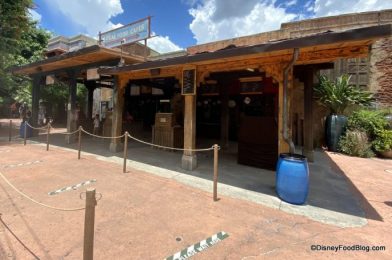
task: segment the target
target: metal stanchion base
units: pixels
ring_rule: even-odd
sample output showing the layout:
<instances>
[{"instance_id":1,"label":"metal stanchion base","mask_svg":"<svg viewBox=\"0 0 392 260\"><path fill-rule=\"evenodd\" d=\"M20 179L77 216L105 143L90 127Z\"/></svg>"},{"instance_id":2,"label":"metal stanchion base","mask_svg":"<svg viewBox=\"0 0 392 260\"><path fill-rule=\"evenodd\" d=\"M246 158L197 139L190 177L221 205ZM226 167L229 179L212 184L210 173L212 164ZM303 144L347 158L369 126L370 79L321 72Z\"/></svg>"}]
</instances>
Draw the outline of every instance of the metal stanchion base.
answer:
<instances>
[{"instance_id":1,"label":"metal stanchion base","mask_svg":"<svg viewBox=\"0 0 392 260\"><path fill-rule=\"evenodd\" d=\"M182 168L186 170L190 170L191 171L197 168L197 155L185 155L185 153L182 157Z\"/></svg>"}]
</instances>

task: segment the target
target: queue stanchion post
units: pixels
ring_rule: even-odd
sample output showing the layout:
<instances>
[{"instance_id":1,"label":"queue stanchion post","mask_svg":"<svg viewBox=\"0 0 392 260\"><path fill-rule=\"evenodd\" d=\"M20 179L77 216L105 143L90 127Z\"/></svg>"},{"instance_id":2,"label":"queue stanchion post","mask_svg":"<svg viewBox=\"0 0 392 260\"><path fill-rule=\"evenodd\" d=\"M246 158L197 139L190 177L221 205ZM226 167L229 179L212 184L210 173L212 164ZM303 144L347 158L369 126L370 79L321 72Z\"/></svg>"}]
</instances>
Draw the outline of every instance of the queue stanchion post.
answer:
<instances>
[{"instance_id":1,"label":"queue stanchion post","mask_svg":"<svg viewBox=\"0 0 392 260\"><path fill-rule=\"evenodd\" d=\"M9 125L9 142L11 142L12 136L12 120L10 120Z\"/></svg>"},{"instance_id":2,"label":"queue stanchion post","mask_svg":"<svg viewBox=\"0 0 392 260\"><path fill-rule=\"evenodd\" d=\"M50 129L51 126L49 122L47 125L47 141L46 139L47 143L46 146L46 150L49 151L49 143Z\"/></svg>"},{"instance_id":3,"label":"queue stanchion post","mask_svg":"<svg viewBox=\"0 0 392 260\"><path fill-rule=\"evenodd\" d=\"M78 159L82 158L81 157L81 146L82 130L82 126L79 126L79 130L78 143Z\"/></svg>"},{"instance_id":4,"label":"queue stanchion post","mask_svg":"<svg viewBox=\"0 0 392 260\"><path fill-rule=\"evenodd\" d=\"M213 184L213 199L214 201L218 201L217 191L218 173L218 153L219 147L216 143L213 147L214 149L214 167Z\"/></svg>"},{"instance_id":5,"label":"queue stanchion post","mask_svg":"<svg viewBox=\"0 0 392 260\"><path fill-rule=\"evenodd\" d=\"M24 147L26 145L27 131L27 121L22 122L24 123Z\"/></svg>"},{"instance_id":6,"label":"queue stanchion post","mask_svg":"<svg viewBox=\"0 0 392 260\"><path fill-rule=\"evenodd\" d=\"M95 208L97 204L96 196L96 192L95 188L91 188L86 190L85 218L84 227L84 237L83 256L83 260L93 260L94 239L94 235L95 213Z\"/></svg>"},{"instance_id":7,"label":"queue stanchion post","mask_svg":"<svg viewBox=\"0 0 392 260\"><path fill-rule=\"evenodd\" d=\"M127 160L128 148L127 150L128 142L128 132L126 131L124 135L124 154L123 169L123 173L126 173L126 164Z\"/></svg>"}]
</instances>

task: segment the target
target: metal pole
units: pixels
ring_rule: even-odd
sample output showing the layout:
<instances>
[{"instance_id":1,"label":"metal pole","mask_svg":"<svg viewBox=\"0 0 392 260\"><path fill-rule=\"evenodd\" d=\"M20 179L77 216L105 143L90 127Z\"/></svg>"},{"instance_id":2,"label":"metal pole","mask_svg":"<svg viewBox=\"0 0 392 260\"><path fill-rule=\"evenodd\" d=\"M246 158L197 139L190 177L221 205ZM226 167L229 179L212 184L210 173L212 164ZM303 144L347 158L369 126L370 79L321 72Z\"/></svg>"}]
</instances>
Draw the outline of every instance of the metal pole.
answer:
<instances>
[{"instance_id":1,"label":"metal pole","mask_svg":"<svg viewBox=\"0 0 392 260\"><path fill-rule=\"evenodd\" d=\"M49 151L49 142L50 128L50 126L51 128L50 123L48 123L47 128L47 143L46 150Z\"/></svg>"},{"instance_id":2,"label":"metal pole","mask_svg":"<svg viewBox=\"0 0 392 260\"><path fill-rule=\"evenodd\" d=\"M78 145L78 159L80 159L81 155L81 141L82 135L81 137L82 131L82 126L79 126L79 130Z\"/></svg>"},{"instance_id":3,"label":"metal pole","mask_svg":"<svg viewBox=\"0 0 392 260\"><path fill-rule=\"evenodd\" d=\"M24 121L24 145L26 145L26 141L27 131L27 123L28 122Z\"/></svg>"},{"instance_id":4,"label":"metal pole","mask_svg":"<svg viewBox=\"0 0 392 260\"><path fill-rule=\"evenodd\" d=\"M218 150L219 146L216 144L213 146L214 150L214 168L213 185L213 200L216 201L218 200L217 194L217 190L218 174Z\"/></svg>"},{"instance_id":5,"label":"metal pole","mask_svg":"<svg viewBox=\"0 0 392 260\"><path fill-rule=\"evenodd\" d=\"M11 142L12 134L12 120L10 120L9 127L9 142Z\"/></svg>"},{"instance_id":6,"label":"metal pole","mask_svg":"<svg viewBox=\"0 0 392 260\"><path fill-rule=\"evenodd\" d=\"M147 58L147 39L145 39L144 42L145 47L144 52L144 59L146 62Z\"/></svg>"},{"instance_id":7,"label":"metal pole","mask_svg":"<svg viewBox=\"0 0 392 260\"><path fill-rule=\"evenodd\" d=\"M95 188L90 188L86 190L86 201L85 212L84 235L84 239L83 256L83 260L93 260L94 237L94 232L95 212L95 208L97 204L96 198L95 193L96 195L96 191Z\"/></svg>"},{"instance_id":8,"label":"metal pole","mask_svg":"<svg viewBox=\"0 0 392 260\"><path fill-rule=\"evenodd\" d=\"M128 137L128 133L126 130L125 134L124 145L124 156L123 169L123 173L126 173L126 169L127 153Z\"/></svg>"}]
</instances>

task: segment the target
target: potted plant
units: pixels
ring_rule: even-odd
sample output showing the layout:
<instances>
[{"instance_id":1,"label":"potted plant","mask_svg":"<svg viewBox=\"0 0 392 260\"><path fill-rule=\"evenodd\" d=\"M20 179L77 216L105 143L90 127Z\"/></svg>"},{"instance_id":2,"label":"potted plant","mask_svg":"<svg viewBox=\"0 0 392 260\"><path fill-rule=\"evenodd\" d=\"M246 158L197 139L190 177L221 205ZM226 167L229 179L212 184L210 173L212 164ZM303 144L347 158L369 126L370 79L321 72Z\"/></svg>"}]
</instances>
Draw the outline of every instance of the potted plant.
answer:
<instances>
[{"instance_id":1,"label":"potted plant","mask_svg":"<svg viewBox=\"0 0 392 260\"><path fill-rule=\"evenodd\" d=\"M327 116L326 123L326 141L329 151L337 151L339 140L345 129L345 126L347 122L347 118L344 114L344 112L348 106L353 105L369 106L373 100L373 95L354 86L349 84L351 76L345 74L338 77L334 82L330 80L325 76L319 76L319 84L314 87L315 96L318 100L320 104L326 107L330 110L330 114Z\"/></svg>"},{"instance_id":2,"label":"potted plant","mask_svg":"<svg viewBox=\"0 0 392 260\"><path fill-rule=\"evenodd\" d=\"M389 130L385 129L378 132L377 136L373 142L373 149L381 155L382 157L387 158L392 158L392 130Z\"/></svg>"}]
</instances>

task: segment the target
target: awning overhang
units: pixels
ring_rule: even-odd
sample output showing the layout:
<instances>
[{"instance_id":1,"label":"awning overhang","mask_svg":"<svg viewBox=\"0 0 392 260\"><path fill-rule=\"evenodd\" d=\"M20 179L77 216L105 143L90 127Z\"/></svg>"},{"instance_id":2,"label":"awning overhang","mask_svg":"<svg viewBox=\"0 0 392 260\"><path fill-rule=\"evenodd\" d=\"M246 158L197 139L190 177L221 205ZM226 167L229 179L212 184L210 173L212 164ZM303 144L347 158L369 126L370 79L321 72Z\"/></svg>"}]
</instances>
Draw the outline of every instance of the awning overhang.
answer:
<instances>
[{"instance_id":1,"label":"awning overhang","mask_svg":"<svg viewBox=\"0 0 392 260\"><path fill-rule=\"evenodd\" d=\"M112 61L117 59L119 60L122 56L125 61L125 64L138 63L145 61L143 57L132 55L121 54L121 52L116 50L105 48L101 46L97 45L93 45L79 50L77 51L64 53L64 54L52 57L36 62L28 64L21 66L11 68L10 71L15 74L30 75L41 73L45 73L47 74L53 71L66 70L71 69L76 67L87 66L90 64L98 64L101 62Z\"/></svg>"},{"instance_id":2,"label":"awning overhang","mask_svg":"<svg viewBox=\"0 0 392 260\"><path fill-rule=\"evenodd\" d=\"M178 57L161 60L151 61L118 67L105 68L99 69L99 73L103 74L114 75L135 71L169 67L189 64L196 65L202 65L219 62L226 62L237 59L265 57L275 56L276 57L291 56L292 50L296 48L300 49L300 53L314 53L325 50L335 50L334 54L329 57L319 57L319 62L325 62L338 58L340 51L342 57L348 57L347 53L343 54L345 48L348 53L360 48L362 49L356 53L362 53L367 54L369 46L375 41L381 38L391 36L392 34L392 25L389 24L349 30L340 32L327 32L298 38L279 41L250 46L228 48L214 52L200 53L193 55L186 55ZM307 64L303 57L298 59L298 64ZM316 61L309 60L309 64Z\"/></svg>"}]
</instances>

